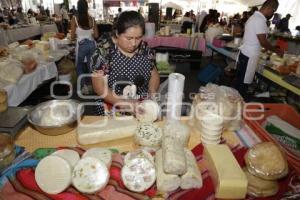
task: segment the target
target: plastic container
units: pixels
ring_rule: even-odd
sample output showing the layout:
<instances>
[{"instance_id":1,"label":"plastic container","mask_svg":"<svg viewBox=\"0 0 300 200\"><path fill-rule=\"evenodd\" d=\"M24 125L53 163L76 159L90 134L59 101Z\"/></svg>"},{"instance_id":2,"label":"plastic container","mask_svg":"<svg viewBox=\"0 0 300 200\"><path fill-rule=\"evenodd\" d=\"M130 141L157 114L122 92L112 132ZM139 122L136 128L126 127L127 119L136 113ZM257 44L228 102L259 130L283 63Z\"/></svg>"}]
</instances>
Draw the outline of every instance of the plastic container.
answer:
<instances>
[{"instance_id":1,"label":"plastic container","mask_svg":"<svg viewBox=\"0 0 300 200\"><path fill-rule=\"evenodd\" d=\"M298 129L300 129L300 114L292 107L286 104L251 104L246 107L247 111L245 113L244 120L255 133L264 141L271 141L280 146L284 149L286 153L288 158L288 162L300 173L300 157L296 156L293 152L286 148L268 133L262 126L266 119L268 117L272 115L276 115ZM252 119L256 117L258 119Z\"/></svg>"}]
</instances>

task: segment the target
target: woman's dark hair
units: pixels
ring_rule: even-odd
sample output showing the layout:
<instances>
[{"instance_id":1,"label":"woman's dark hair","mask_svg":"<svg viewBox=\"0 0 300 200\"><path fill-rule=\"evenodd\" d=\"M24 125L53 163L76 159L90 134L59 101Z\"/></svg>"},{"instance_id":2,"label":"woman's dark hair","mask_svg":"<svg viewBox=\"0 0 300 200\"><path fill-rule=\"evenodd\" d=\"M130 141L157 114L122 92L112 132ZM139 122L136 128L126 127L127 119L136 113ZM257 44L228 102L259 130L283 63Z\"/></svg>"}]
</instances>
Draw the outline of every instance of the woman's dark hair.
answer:
<instances>
[{"instance_id":1,"label":"woman's dark hair","mask_svg":"<svg viewBox=\"0 0 300 200\"><path fill-rule=\"evenodd\" d=\"M88 12L88 4L86 0L78 0L77 5L78 15L77 17L79 26L83 29L90 29L89 17Z\"/></svg>"},{"instance_id":2,"label":"woman's dark hair","mask_svg":"<svg viewBox=\"0 0 300 200\"><path fill-rule=\"evenodd\" d=\"M123 11L118 17L114 24L113 29L113 35L116 36L117 34L121 34L126 32L126 30L132 27L137 26L141 27L143 35L145 34L145 22L143 16L139 13L135 11Z\"/></svg>"}]
</instances>

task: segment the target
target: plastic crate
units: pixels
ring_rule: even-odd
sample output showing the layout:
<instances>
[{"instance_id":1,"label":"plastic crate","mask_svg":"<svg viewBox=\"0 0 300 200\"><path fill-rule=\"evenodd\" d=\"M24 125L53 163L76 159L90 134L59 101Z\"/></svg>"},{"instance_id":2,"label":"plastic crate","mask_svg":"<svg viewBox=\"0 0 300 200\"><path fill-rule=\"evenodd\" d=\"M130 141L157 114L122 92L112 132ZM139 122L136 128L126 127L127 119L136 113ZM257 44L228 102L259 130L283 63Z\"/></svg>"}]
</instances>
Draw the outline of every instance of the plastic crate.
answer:
<instances>
[{"instance_id":1,"label":"plastic crate","mask_svg":"<svg viewBox=\"0 0 300 200\"><path fill-rule=\"evenodd\" d=\"M258 105L250 104L252 105L247 105L246 109L252 111L245 112L244 120L260 138L264 141L271 141L280 146L284 149L287 155L289 163L299 172L300 172L300 157L296 155L288 149L286 148L268 133L262 126L263 122L265 122L266 118L272 115L275 115L279 117L295 127L299 129L300 129L300 114L292 107L286 104L261 104L264 106L262 107ZM249 117L257 117L262 115L263 113L263 118L256 120L250 120Z\"/></svg>"}]
</instances>

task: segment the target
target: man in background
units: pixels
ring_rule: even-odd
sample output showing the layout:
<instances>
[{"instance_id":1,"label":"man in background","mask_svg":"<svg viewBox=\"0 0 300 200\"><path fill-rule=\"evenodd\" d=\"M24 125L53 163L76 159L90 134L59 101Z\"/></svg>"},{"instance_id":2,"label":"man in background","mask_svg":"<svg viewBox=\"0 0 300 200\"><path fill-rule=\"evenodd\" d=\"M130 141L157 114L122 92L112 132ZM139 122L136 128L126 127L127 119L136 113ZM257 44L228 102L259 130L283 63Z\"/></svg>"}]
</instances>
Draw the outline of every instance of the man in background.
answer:
<instances>
[{"instance_id":1,"label":"man in background","mask_svg":"<svg viewBox=\"0 0 300 200\"><path fill-rule=\"evenodd\" d=\"M282 31L282 33L286 32L290 33L289 25L289 21L291 17L291 15L289 14L287 14L286 17L282 18L279 24L279 27L278 27L281 33Z\"/></svg>"},{"instance_id":2,"label":"man in background","mask_svg":"<svg viewBox=\"0 0 300 200\"><path fill-rule=\"evenodd\" d=\"M68 32L69 19L68 12L66 9L66 8L64 4L62 4L60 11L62 22L63 30L65 34L66 36Z\"/></svg>"},{"instance_id":3,"label":"man in background","mask_svg":"<svg viewBox=\"0 0 300 200\"><path fill-rule=\"evenodd\" d=\"M245 29L242 46L240 48L240 52L237 65L237 72L236 77L234 82L234 86L247 101L247 93L248 87L253 81L254 76L256 71L261 50L261 47L274 52L283 57L283 51L276 47L271 45L267 38L268 30L267 21L272 18L279 5L278 0L266 0L259 11L255 11L253 15L249 18L245 25Z\"/></svg>"}]
</instances>

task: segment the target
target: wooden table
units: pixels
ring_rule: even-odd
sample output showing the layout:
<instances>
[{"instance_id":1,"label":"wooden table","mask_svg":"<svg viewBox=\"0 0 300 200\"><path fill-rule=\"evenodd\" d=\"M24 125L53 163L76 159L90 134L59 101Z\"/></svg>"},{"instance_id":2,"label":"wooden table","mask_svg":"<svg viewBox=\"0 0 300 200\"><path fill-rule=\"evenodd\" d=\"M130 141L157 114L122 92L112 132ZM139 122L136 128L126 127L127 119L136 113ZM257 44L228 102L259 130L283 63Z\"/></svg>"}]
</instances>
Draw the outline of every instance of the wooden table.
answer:
<instances>
[{"instance_id":1,"label":"wooden table","mask_svg":"<svg viewBox=\"0 0 300 200\"><path fill-rule=\"evenodd\" d=\"M68 133L62 135L56 136L52 136L44 135L40 133L31 127L29 125L25 130L21 132L19 136L16 139L15 144L25 147L27 151L32 152L38 148L44 148L74 146L79 146L85 149L93 147L103 147L116 148L120 151L130 151L136 149L133 137L110 141L91 145L81 145L77 143L76 136L76 129L75 129ZM182 122L188 125L191 129L191 136L188 147L191 149L200 143L200 132L195 129L191 124L187 117L183 117ZM231 132L224 132L223 135L227 142L234 146L240 142L235 135ZM84 116L82 123L91 123L101 119L101 117L97 116ZM160 127L165 123L162 121L157 122Z\"/></svg>"}]
</instances>

